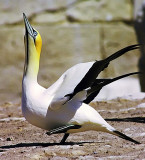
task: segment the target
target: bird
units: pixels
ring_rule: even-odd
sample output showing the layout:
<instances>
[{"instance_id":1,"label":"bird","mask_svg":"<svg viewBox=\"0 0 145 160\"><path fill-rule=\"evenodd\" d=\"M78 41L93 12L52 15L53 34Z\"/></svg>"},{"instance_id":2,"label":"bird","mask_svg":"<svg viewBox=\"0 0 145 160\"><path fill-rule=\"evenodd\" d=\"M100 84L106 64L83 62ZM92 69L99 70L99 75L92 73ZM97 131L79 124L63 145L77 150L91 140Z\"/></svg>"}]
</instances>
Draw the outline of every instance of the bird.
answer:
<instances>
[{"instance_id":1,"label":"bird","mask_svg":"<svg viewBox=\"0 0 145 160\"><path fill-rule=\"evenodd\" d=\"M42 40L40 34L37 30L32 27L24 12L23 16L25 27L24 41L25 47L25 60L23 77L22 82L22 112L26 120L31 124L42 129L46 130L46 134L49 135L55 134L64 133L64 135L60 143L64 145L69 135L73 133L83 132L91 130L96 131L100 131L115 135L119 137L132 142L136 144L141 144L137 141L117 130L104 120L102 116L92 107L89 104L98 94L103 87L115 81L126 77L132 75L140 73L138 72L134 72L126 74L113 78L101 79L97 79L98 75L106 68L107 68L111 61L119 57L129 51L140 48L139 44L128 46L118 51L106 58L102 60L95 60L91 62L85 62L77 64L73 66L63 73L57 81L49 87L45 88L38 83L37 77L39 69L39 64L42 44Z\"/></svg>"}]
</instances>

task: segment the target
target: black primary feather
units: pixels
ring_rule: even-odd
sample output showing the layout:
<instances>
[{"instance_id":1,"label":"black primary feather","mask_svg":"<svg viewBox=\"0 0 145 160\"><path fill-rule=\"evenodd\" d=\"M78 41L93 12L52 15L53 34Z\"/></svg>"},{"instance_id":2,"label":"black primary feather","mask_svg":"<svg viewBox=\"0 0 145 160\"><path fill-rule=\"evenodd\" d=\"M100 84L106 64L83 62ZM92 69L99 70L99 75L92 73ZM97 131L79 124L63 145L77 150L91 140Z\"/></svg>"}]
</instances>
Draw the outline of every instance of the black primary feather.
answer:
<instances>
[{"instance_id":1,"label":"black primary feather","mask_svg":"<svg viewBox=\"0 0 145 160\"><path fill-rule=\"evenodd\" d=\"M96 79L92 86L91 85L90 89L88 89L87 97L83 102L87 104L91 102L99 93L102 88L107 85L113 82L126 77L136 74L140 74L142 72L134 72L126 74L110 79Z\"/></svg>"},{"instance_id":2,"label":"black primary feather","mask_svg":"<svg viewBox=\"0 0 145 160\"><path fill-rule=\"evenodd\" d=\"M104 70L107 66L108 68L109 63L113 60L119 57L129 51L136 49L137 49L141 46L138 44L134 45L132 45L124 48L116 52L110 56L103 60L97 61L95 62L89 70L78 84L74 89L73 93L65 95L66 96L64 97L69 96L69 100L68 101L79 92L87 88L91 87L93 83L94 83L100 72Z\"/></svg>"}]
</instances>

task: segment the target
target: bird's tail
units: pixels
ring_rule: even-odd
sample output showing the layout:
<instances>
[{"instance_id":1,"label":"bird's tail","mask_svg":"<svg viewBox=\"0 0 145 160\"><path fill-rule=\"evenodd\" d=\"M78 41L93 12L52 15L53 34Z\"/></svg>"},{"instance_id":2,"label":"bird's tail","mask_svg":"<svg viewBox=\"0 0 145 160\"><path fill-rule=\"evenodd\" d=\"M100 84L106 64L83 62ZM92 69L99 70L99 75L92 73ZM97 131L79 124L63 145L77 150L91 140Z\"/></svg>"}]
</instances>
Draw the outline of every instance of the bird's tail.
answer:
<instances>
[{"instance_id":1,"label":"bird's tail","mask_svg":"<svg viewBox=\"0 0 145 160\"><path fill-rule=\"evenodd\" d=\"M141 144L141 143L135 140L120 132L116 130L112 132L114 133L111 133L121 138L132 142L136 144Z\"/></svg>"}]
</instances>

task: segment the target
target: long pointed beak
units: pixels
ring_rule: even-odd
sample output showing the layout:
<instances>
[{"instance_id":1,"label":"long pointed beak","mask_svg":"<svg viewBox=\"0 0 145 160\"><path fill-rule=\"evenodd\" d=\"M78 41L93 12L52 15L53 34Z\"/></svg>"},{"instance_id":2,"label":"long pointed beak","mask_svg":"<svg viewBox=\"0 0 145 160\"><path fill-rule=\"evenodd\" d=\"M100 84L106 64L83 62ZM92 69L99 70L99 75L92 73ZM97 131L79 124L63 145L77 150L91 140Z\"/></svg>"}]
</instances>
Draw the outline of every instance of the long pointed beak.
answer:
<instances>
[{"instance_id":1,"label":"long pointed beak","mask_svg":"<svg viewBox=\"0 0 145 160\"><path fill-rule=\"evenodd\" d=\"M23 13L24 22L25 24L26 34L28 34L28 33L33 37L34 30L30 24L25 14Z\"/></svg>"}]
</instances>

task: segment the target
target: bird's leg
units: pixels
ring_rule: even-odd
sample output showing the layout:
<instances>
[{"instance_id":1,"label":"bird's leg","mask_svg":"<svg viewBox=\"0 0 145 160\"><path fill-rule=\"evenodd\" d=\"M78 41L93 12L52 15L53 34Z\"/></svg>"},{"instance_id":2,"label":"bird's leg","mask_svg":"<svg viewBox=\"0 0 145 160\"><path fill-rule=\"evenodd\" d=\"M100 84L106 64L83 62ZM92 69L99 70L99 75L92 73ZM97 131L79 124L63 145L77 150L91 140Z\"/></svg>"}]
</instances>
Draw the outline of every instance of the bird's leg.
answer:
<instances>
[{"instance_id":1,"label":"bird's leg","mask_svg":"<svg viewBox=\"0 0 145 160\"><path fill-rule=\"evenodd\" d=\"M69 135L69 133L65 133L60 143L63 144L64 144Z\"/></svg>"},{"instance_id":2,"label":"bird's leg","mask_svg":"<svg viewBox=\"0 0 145 160\"><path fill-rule=\"evenodd\" d=\"M68 125L58 127L58 128L53 129L46 133L48 135L56 134L61 133L65 133L64 136L61 141L61 142L59 143L64 144L69 135L69 133L66 133L68 130L73 129L77 129L81 128L81 125L68 124Z\"/></svg>"}]
</instances>

